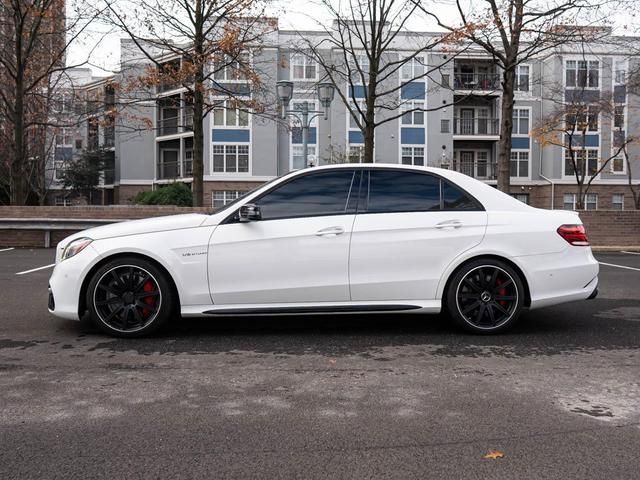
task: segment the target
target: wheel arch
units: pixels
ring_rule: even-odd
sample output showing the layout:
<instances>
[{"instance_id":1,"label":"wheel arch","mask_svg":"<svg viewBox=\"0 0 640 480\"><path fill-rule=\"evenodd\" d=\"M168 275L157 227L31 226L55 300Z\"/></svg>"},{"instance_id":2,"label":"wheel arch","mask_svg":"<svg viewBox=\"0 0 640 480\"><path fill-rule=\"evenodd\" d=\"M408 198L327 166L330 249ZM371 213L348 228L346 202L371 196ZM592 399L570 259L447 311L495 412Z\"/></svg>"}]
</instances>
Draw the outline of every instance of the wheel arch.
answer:
<instances>
[{"instance_id":1,"label":"wheel arch","mask_svg":"<svg viewBox=\"0 0 640 480\"><path fill-rule=\"evenodd\" d=\"M86 295L89 284L94 274L103 266L114 259L126 257L130 258L135 257L142 259L151 263L162 272L165 274L168 281L178 302L176 306L177 312L180 312L180 295L174 279L170 272L162 264L152 257L136 252L117 252L101 259L88 271L84 278L80 289L78 303L78 317L81 318L88 308L86 302Z\"/></svg>"},{"instance_id":2,"label":"wheel arch","mask_svg":"<svg viewBox=\"0 0 640 480\"><path fill-rule=\"evenodd\" d=\"M466 258L453 268L447 276L441 295L442 308L446 309L446 293L449 289L450 283L454 276L458 272L468 264L476 260L487 259L500 261L510 266L519 275L521 280L522 280L525 292L524 306L529 307L531 303L531 296L529 284L527 277L521 267L513 261L506 257L494 254L479 254L471 257Z\"/></svg>"}]
</instances>

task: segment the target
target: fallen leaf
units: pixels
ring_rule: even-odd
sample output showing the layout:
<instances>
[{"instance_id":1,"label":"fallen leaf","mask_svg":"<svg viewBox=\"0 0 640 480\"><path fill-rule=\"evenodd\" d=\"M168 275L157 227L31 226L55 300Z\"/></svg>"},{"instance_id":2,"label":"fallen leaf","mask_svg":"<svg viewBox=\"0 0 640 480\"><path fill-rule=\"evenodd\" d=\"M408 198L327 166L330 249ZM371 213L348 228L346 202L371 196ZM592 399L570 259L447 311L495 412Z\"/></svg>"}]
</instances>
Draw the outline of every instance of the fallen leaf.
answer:
<instances>
[{"instance_id":1,"label":"fallen leaf","mask_svg":"<svg viewBox=\"0 0 640 480\"><path fill-rule=\"evenodd\" d=\"M490 451L482 458L487 459L491 459L495 460L496 459L503 458L505 454L499 451Z\"/></svg>"}]
</instances>

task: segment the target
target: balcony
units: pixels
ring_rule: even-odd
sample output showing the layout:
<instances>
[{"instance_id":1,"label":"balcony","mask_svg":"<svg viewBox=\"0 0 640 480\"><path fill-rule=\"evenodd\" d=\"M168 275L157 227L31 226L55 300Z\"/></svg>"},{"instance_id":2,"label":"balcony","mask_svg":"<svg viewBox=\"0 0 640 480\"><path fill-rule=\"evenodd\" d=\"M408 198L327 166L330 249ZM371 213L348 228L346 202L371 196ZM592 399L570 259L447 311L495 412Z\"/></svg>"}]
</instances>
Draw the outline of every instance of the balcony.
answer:
<instances>
[{"instance_id":1,"label":"balcony","mask_svg":"<svg viewBox=\"0 0 640 480\"><path fill-rule=\"evenodd\" d=\"M164 118L158 121L158 136L174 135L179 133L179 122L177 116L171 117Z\"/></svg>"},{"instance_id":2,"label":"balcony","mask_svg":"<svg viewBox=\"0 0 640 480\"><path fill-rule=\"evenodd\" d=\"M452 166L453 170L464 174L476 179L483 180L495 180L497 177L497 163L489 160L489 153L484 151L461 151L455 153L455 157Z\"/></svg>"},{"instance_id":3,"label":"balcony","mask_svg":"<svg viewBox=\"0 0 640 480\"><path fill-rule=\"evenodd\" d=\"M180 169L179 162L175 161L173 162L159 162L157 165L157 180L164 180L180 178Z\"/></svg>"},{"instance_id":4,"label":"balcony","mask_svg":"<svg viewBox=\"0 0 640 480\"><path fill-rule=\"evenodd\" d=\"M495 118L481 118L454 118L453 136L462 137L499 137L500 125L499 119Z\"/></svg>"},{"instance_id":5,"label":"balcony","mask_svg":"<svg viewBox=\"0 0 640 480\"><path fill-rule=\"evenodd\" d=\"M102 181L103 185L113 185L115 178L115 170L113 169L104 169L102 173Z\"/></svg>"},{"instance_id":6,"label":"balcony","mask_svg":"<svg viewBox=\"0 0 640 480\"><path fill-rule=\"evenodd\" d=\"M457 90L484 91L496 91L500 89L500 78L499 74L493 73L454 73L454 89Z\"/></svg>"}]
</instances>

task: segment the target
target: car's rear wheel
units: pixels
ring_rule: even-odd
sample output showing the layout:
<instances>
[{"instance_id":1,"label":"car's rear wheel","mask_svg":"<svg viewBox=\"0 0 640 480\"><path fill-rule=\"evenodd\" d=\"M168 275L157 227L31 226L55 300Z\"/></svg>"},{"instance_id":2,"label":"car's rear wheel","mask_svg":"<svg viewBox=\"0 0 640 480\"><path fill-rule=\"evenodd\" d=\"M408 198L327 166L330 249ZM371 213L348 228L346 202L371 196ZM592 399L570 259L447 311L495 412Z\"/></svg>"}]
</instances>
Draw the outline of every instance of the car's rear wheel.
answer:
<instances>
[{"instance_id":1,"label":"car's rear wheel","mask_svg":"<svg viewBox=\"0 0 640 480\"><path fill-rule=\"evenodd\" d=\"M523 281L515 270L504 262L492 259L478 259L465 265L456 272L449 283L446 300L449 313L454 321L465 330L476 333L485 334L501 332L511 327L516 321L522 310L524 302L524 288Z\"/></svg>"},{"instance_id":2,"label":"car's rear wheel","mask_svg":"<svg viewBox=\"0 0 640 480\"><path fill-rule=\"evenodd\" d=\"M86 302L92 319L99 328L112 335L122 337L140 337L154 332L169 320L173 312L175 295L166 274L149 261L135 257L122 257L109 262L96 271L88 285Z\"/></svg>"}]
</instances>

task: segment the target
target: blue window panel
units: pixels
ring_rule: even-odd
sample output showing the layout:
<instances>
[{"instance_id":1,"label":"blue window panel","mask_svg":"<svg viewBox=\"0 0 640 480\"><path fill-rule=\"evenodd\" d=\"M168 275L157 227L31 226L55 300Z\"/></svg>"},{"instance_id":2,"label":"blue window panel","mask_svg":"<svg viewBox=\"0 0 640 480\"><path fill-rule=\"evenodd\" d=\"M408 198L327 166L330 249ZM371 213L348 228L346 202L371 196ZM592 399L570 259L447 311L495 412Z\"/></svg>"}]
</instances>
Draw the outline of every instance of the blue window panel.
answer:
<instances>
[{"instance_id":1,"label":"blue window panel","mask_svg":"<svg viewBox=\"0 0 640 480\"><path fill-rule=\"evenodd\" d=\"M530 147L530 138L528 137L512 137L512 148L515 149L529 149Z\"/></svg>"},{"instance_id":2,"label":"blue window panel","mask_svg":"<svg viewBox=\"0 0 640 480\"><path fill-rule=\"evenodd\" d=\"M567 145L571 142L574 147L579 147L583 146L590 147L599 147L599 135L595 134L585 135L583 141L583 137L580 133L576 135L575 134L571 140L567 135L565 141Z\"/></svg>"},{"instance_id":3,"label":"blue window panel","mask_svg":"<svg viewBox=\"0 0 640 480\"><path fill-rule=\"evenodd\" d=\"M291 139L292 144L302 144L302 129L299 127L293 127L292 130L291 135L292 141ZM312 126L309 130L309 134L308 143L311 144L316 144L316 128Z\"/></svg>"},{"instance_id":4,"label":"blue window panel","mask_svg":"<svg viewBox=\"0 0 640 480\"><path fill-rule=\"evenodd\" d=\"M405 84L401 88L401 98L405 100L418 99L424 99L425 95L425 82L410 82Z\"/></svg>"},{"instance_id":5,"label":"blue window panel","mask_svg":"<svg viewBox=\"0 0 640 480\"><path fill-rule=\"evenodd\" d=\"M354 85L356 86L351 86L351 98L365 98L365 87L361 85Z\"/></svg>"},{"instance_id":6,"label":"blue window panel","mask_svg":"<svg viewBox=\"0 0 640 480\"><path fill-rule=\"evenodd\" d=\"M250 130L246 129L212 129L212 138L213 142L231 142L246 143L250 142Z\"/></svg>"},{"instance_id":7,"label":"blue window panel","mask_svg":"<svg viewBox=\"0 0 640 480\"><path fill-rule=\"evenodd\" d=\"M422 145L425 144L425 132L424 128L401 128L401 144L418 144Z\"/></svg>"},{"instance_id":8,"label":"blue window panel","mask_svg":"<svg viewBox=\"0 0 640 480\"><path fill-rule=\"evenodd\" d=\"M350 144L364 144L364 139L363 135L361 131L357 130L358 131L349 131L348 139Z\"/></svg>"}]
</instances>

